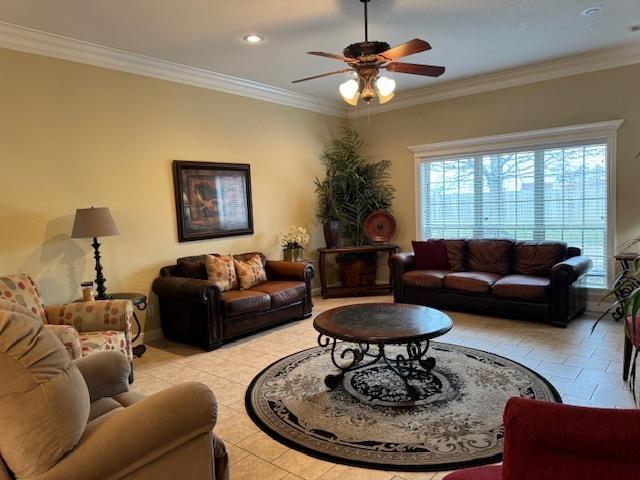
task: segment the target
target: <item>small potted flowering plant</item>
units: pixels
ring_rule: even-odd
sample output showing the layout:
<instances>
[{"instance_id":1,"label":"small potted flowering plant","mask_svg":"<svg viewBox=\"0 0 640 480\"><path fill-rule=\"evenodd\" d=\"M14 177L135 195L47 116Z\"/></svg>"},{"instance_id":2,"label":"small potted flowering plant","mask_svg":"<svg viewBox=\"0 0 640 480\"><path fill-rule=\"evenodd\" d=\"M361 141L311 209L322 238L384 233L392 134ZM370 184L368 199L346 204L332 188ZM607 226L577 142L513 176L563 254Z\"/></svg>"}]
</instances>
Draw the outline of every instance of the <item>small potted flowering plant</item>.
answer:
<instances>
[{"instance_id":1,"label":"small potted flowering plant","mask_svg":"<svg viewBox=\"0 0 640 480\"><path fill-rule=\"evenodd\" d=\"M309 242L310 236L306 229L302 226L291 225L285 234L282 235L281 245L283 249L283 257L285 261L299 261L303 260L304 250L304 246Z\"/></svg>"}]
</instances>

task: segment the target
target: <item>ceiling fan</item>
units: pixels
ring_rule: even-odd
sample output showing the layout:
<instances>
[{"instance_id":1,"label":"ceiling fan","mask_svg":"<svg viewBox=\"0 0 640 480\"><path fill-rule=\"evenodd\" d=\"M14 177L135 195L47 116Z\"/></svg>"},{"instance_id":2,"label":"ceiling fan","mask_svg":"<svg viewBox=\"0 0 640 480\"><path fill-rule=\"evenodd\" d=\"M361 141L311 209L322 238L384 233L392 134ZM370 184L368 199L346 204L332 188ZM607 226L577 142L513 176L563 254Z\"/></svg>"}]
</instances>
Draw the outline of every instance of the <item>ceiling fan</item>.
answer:
<instances>
[{"instance_id":1,"label":"ceiling fan","mask_svg":"<svg viewBox=\"0 0 640 480\"><path fill-rule=\"evenodd\" d=\"M349 45L343 51L342 55L330 53L313 51L308 54L331 58L345 62L348 66L342 69L293 81L292 84L336 74L352 71L357 75L357 79L350 79L343 83L339 87L340 94L347 103L355 106L360 98L369 104L373 98L377 97L380 104L386 103L394 96L395 80L380 75L380 70L385 69L389 71L403 73L435 77L442 75L445 71L445 67L399 62L395 61L406 56L425 51L430 50L431 46L425 41L417 38L391 48L387 42L368 41L368 17L367 6L370 0L360 0L364 5L364 15L365 41Z\"/></svg>"}]
</instances>

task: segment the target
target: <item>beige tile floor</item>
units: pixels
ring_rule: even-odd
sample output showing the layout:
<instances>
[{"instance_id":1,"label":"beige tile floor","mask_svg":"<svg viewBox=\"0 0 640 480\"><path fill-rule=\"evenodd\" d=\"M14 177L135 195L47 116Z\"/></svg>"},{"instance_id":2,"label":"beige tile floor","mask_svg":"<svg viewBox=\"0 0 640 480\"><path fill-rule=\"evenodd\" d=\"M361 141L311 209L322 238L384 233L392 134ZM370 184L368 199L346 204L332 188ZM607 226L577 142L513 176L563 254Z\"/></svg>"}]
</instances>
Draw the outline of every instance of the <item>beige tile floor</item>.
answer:
<instances>
[{"instance_id":1,"label":"beige tile floor","mask_svg":"<svg viewBox=\"0 0 640 480\"><path fill-rule=\"evenodd\" d=\"M246 414L244 396L247 385L259 371L281 357L315 345L317 335L312 326L312 318L287 324L232 342L212 352L208 352L164 340L154 342L142 359L134 359L136 378L133 388L148 395L180 382L198 381L206 384L215 392L219 406L219 419L215 430L225 441L230 455L232 480L297 480L339 480L439 480L447 473L409 473L380 471L348 467L316 459L279 444L258 429ZM611 320L602 321L594 333L589 334L595 316L587 315L562 329L543 324L450 312L455 327L440 340L494 352L513 359L546 376L560 392L565 403L591 406L629 408L634 406L632 396L621 378L623 326ZM392 301L391 297L369 297L352 299L315 299L314 314L333 307L352 303Z\"/></svg>"}]
</instances>

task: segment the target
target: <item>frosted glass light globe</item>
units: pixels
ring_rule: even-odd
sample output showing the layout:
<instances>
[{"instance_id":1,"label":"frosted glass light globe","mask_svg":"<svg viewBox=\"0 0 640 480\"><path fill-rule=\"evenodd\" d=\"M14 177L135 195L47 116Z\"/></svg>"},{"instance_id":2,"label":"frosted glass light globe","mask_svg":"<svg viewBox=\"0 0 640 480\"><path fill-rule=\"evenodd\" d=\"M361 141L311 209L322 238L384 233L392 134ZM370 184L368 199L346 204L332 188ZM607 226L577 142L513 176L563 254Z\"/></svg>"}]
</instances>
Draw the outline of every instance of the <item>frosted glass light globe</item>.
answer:
<instances>
[{"instance_id":1,"label":"frosted glass light globe","mask_svg":"<svg viewBox=\"0 0 640 480\"><path fill-rule=\"evenodd\" d=\"M384 97L388 96L394 92L396 86L396 82L392 79L387 77L381 76L376 80L376 86L380 95Z\"/></svg>"},{"instance_id":2,"label":"frosted glass light globe","mask_svg":"<svg viewBox=\"0 0 640 480\"><path fill-rule=\"evenodd\" d=\"M359 85L357 81L353 79L350 79L339 85L339 91L342 97L346 100L351 100L355 97L358 92Z\"/></svg>"}]
</instances>

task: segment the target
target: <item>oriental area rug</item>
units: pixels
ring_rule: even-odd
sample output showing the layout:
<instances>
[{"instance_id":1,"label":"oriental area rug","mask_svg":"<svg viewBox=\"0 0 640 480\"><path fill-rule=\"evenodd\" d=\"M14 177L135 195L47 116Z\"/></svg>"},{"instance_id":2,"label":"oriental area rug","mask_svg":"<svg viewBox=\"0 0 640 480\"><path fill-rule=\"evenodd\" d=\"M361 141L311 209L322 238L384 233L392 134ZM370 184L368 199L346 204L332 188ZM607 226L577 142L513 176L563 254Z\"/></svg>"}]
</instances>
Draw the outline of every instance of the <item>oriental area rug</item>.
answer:
<instances>
[{"instance_id":1,"label":"oriental area rug","mask_svg":"<svg viewBox=\"0 0 640 480\"><path fill-rule=\"evenodd\" d=\"M347 373L339 384L331 390L323 382L328 373L340 373L331 362L330 348L315 347L288 356L270 365L253 380L246 393L246 407L253 421L264 431L278 441L292 448L332 462L371 468L406 471L438 471L494 463L501 460L503 444L503 410L509 397L522 397L548 401L561 402L558 392L539 374L507 358L471 348L432 341L429 353L438 360L434 370L421 372L409 382L418 390L418 397L409 397L404 382L383 363L376 363ZM339 348L348 349L350 344L345 343Z\"/></svg>"}]
</instances>

